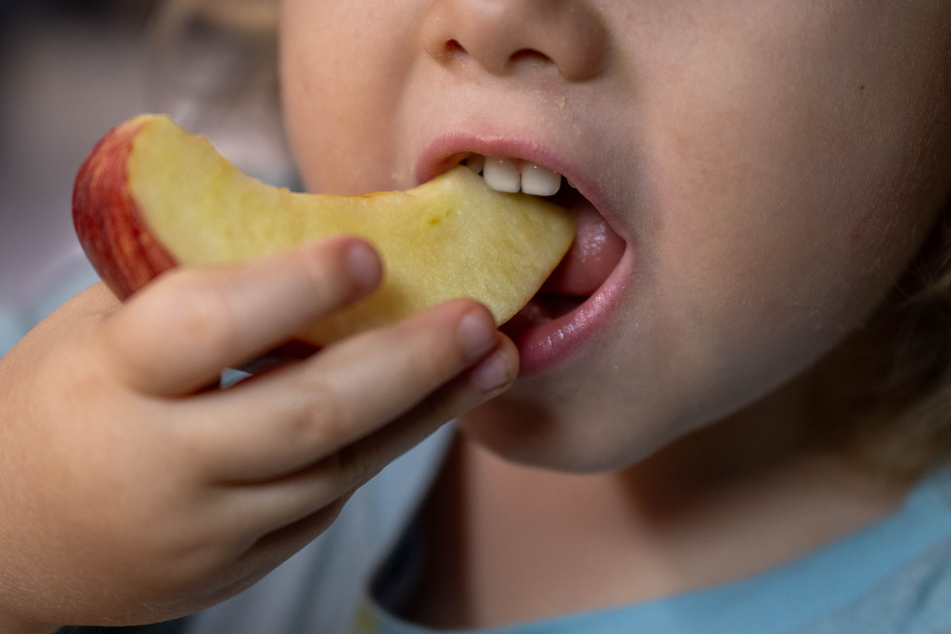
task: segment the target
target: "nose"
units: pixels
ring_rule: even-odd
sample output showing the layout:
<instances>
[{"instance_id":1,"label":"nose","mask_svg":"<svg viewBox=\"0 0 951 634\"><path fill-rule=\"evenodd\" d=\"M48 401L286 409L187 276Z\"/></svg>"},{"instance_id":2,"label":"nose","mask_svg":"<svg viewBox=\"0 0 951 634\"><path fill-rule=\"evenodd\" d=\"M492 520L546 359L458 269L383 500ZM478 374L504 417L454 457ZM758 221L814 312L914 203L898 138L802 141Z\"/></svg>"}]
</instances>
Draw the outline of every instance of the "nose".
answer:
<instances>
[{"instance_id":1,"label":"nose","mask_svg":"<svg viewBox=\"0 0 951 634\"><path fill-rule=\"evenodd\" d=\"M563 78L572 81L584 81L594 78L602 71L607 51L608 33L599 13L585 0L434 0L422 24L421 35L423 47L432 58L445 65L455 64L466 58L473 60L490 73L499 75L514 74L524 67L533 68L539 65L554 67Z\"/></svg>"}]
</instances>

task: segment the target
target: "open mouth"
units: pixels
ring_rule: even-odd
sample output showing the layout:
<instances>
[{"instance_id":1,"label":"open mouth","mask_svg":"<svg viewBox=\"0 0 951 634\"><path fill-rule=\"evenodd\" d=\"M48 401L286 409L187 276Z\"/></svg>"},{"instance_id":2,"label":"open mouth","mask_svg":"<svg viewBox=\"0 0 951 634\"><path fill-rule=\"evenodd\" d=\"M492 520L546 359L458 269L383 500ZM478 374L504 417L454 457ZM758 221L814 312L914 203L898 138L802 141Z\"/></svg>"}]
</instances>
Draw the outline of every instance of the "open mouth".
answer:
<instances>
[{"instance_id":1,"label":"open mouth","mask_svg":"<svg viewBox=\"0 0 951 634\"><path fill-rule=\"evenodd\" d=\"M607 313L617 302L624 285L620 275L614 275L627 249L627 244L614 230L592 202L570 184L569 180L557 172L539 164L512 158L487 157L469 153L459 158L473 170L483 175L488 186L499 191L525 193L547 197L554 204L574 210L577 215L577 230L575 240L565 257L538 292L521 311L500 328L518 345L522 359L521 375L534 374L554 365L582 343L606 319Z\"/></svg>"}]
</instances>

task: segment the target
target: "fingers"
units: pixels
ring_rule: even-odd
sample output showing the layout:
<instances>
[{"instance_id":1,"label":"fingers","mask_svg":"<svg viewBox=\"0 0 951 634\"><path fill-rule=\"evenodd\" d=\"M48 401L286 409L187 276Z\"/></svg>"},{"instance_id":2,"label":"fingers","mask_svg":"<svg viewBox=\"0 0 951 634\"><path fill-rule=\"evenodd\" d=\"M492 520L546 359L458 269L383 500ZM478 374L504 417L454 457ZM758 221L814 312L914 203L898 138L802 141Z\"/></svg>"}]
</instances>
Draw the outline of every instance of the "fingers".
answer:
<instances>
[{"instance_id":1,"label":"fingers","mask_svg":"<svg viewBox=\"0 0 951 634\"><path fill-rule=\"evenodd\" d=\"M235 565L234 577L243 581L241 590L257 581L306 546L318 536L328 529L337 518L348 498L341 498L333 504L317 511L313 514L293 524L252 541L249 545L245 546ZM228 596L233 596L236 592L228 592Z\"/></svg>"},{"instance_id":2,"label":"fingers","mask_svg":"<svg viewBox=\"0 0 951 634\"><path fill-rule=\"evenodd\" d=\"M158 396L186 395L216 381L223 367L236 367L283 342L316 319L363 296L378 284L381 274L380 260L368 244L353 238L337 238L259 261L214 269L173 271L133 297L127 305L102 321L102 336L122 379L137 391Z\"/></svg>"},{"instance_id":3,"label":"fingers","mask_svg":"<svg viewBox=\"0 0 951 634\"><path fill-rule=\"evenodd\" d=\"M227 494L223 504L232 508L224 514L234 518L234 524L245 523L239 528L243 533L282 534L300 523L308 523L314 514L337 506L399 456L410 450L445 423L504 391L518 373L517 352L513 343L501 334L499 349L475 367L438 390L400 418L315 464L292 475L264 483L234 488ZM481 374L492 373L499 363L506 376L501 388L487 390L479 385ZM245 511L250 507L256 511L252 516ZM275 541L276 534L268 537L267 541Z\"/></svg>"},{"instance_id":4,"label":"fingers","mask_svg":"<svg viewBox=\"0 0 951 634\"><path fill-rule=\"evenodd\" d=\"M518 374L517 352L513 343L506 337L500 335L501 342L498 351L470 371L446 385L399 419L340 451L311 468L270 484L255 493L273 526L284 527L307 517L317 509L333 503L343 492L349 494L368 481L394 460L414 447L442 425L505 391ZM507 377L502 386L487 391L478 384L478 375L493 372L497 363L502 366Z\"/></svg>"},{"instance_id":5,"label":"fingers","mask_svg":"<svg viewBox=\"0 0 951 634\"><path fill-rule=\"evenodd\" d=\"M227 481L259 481L287 475L320 461L359 439L365 438L420 404L433 392L499 345L499 337L491 315L484 307L469 300L458 300L421 313L389 328L373 331L328 347L312 360L252 380L229 391L201 396L201 403L206 410L197 423L192 416L185 431L202 454L200 459L210 477ZM500 348L502 359L489 364L497 369L495 378L478 372L474 378L489 379L466 395L472 405L498 387L505 386L517 372L517 353L512 346ZM459 407L452 407L440 415L451 417Z\"/></svg>"}]
</instances>

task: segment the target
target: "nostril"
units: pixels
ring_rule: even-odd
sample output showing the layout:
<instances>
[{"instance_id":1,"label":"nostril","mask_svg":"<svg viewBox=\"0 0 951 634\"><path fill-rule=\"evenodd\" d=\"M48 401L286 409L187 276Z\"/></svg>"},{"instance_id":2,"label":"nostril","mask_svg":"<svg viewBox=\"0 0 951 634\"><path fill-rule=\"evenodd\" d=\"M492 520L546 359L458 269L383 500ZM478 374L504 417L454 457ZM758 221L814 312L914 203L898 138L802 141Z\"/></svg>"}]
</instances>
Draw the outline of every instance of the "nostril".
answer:
<instances>
[{"instance_id":1,"label":"nostril","mask_svg":"<svg viewBox=\"0 0 951 634\"><path fill-rule=\"evenodd\" d=\"M537 70L549 75L552 68L568 81L584 81L599 75L608 52L608 31L600 13L585 0L430 0L431 7L421 25L420 38L424 52L441 64L468 59L474 63L453 68L470 72L479 67L491 74L507 75L520 66L529 72Z\"/></svg>"},{"instance_id":2,"label":"nostril","mask_svg":"<svg viewBox=\"0 0 951 634\"><path fill-rule=\"evenodd\" d=\"M465 48L458 39L453 38L445 39L439 38L427 44L427 51L433 58L443 62L451 62L464 56L467 52Z\"/></svg>"},{"instance_id":3,"label":"nostril","mask_svg":"<svg viewBox=\"0 0 951 634\"><path fill-rule=\"evenodd\" d=\"M552 63L553 61L550 57L538 51L531 49L523 49L516 52L509 58L512 63L524 62L547 63Z\"/></svg>"},{"instance_id":4,"label":"nostril","mask_svg":"<svg viewBox=\"0 0 951 634\"><path fill-rule=\"evenodd\" d=\"M457 54L465 52L464 47L455 39L451 39L446 42L445 47L446 53L450 56L454 56Z\"/></svg>"}]
</instances>

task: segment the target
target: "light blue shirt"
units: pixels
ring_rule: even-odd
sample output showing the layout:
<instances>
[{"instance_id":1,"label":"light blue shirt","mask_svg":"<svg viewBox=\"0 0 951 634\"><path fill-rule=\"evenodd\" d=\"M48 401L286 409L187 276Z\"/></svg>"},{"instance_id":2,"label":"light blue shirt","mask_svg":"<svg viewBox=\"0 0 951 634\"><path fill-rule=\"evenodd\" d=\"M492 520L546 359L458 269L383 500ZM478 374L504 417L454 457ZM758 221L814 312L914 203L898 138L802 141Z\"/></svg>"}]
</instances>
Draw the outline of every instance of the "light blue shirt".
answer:
<instances>
[{"instance_id":1,"label":"light blue shirt","mask_svg":"<svg viewBox=\"0 0 951 634\"><path fill-rule=\"evenodd\" d=\"M491 634L604 634L618 632L665 634L951 634L951 471L943 470L921 481L910 493L902 507L889 516L805 556L758 575L740 581L661 599L493 630ZM445 429L391 466L357 494L330 530L251 590L196 617L185 630L186 634L250 634L263 632L297 634L432 634L431 630L400 620L386 605L393 588L405 587L423 544L413 539L412 514L431 482L451 435L451 428ZM388 559L403 562L396 566L381 564Z\"/></svg>"},{"instance_id":2,"label":"light blue shirt","mask_svg":"<svg viewBox=\"0 0 951 634\"><path fill-rule=\"evenodd\" d=\"M492 634L604 634L620 632L659 634L872 634L951 633L951 472L944 470L922 481L909 495L903 507L890 516L797 560L741 581L661 599L491 630ZM400 620L385 607L387 589L402 586L419 555L412 539L404 539L400 565L374 581L378 596L367 595L360 617L359 634L429 634L435 631Z\"/></svg>"}]
</instances>

